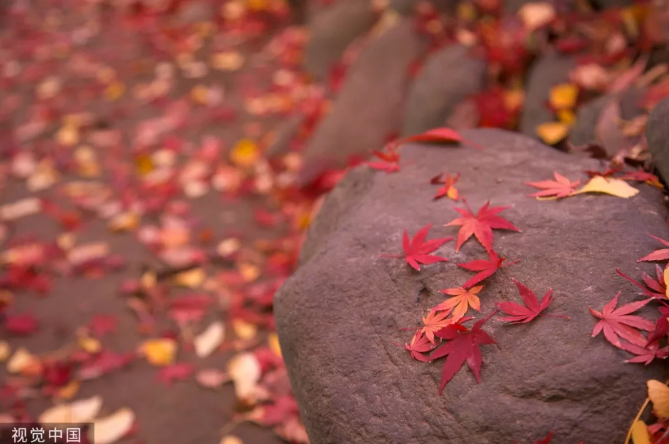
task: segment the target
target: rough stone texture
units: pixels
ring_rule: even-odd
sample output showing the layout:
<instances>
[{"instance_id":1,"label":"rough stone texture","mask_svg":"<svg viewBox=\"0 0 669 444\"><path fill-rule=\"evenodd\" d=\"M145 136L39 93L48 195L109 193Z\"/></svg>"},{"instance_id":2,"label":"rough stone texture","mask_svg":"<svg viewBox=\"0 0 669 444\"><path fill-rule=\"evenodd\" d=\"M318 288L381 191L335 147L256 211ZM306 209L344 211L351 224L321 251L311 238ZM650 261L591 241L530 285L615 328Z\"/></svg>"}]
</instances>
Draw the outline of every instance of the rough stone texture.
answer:
<instances>
[{"instance_id":1,"label":"rough stone texture","mask_svg":"<svg viewBox=\"0 0 669 444\"><path fill-rule=\"evenodd\" d=\"M354 170L328 196L307 237L298 271L284 285L275 297L276 320L282 351L312 444L488 444L533 442L555 429L555 444L623 442L626 430L645 397L645 380L665 378L662 364L649 366L625 364L628 354L591 335L595 321L586 307L600 308L622 289L621 304L631 301L639 290L615 274L616 266L636 277L641 269L652 271L651 264L636 264L636 259L658 247L645 233L668 236L661 192L642 184L640 194L628 200L605 195L583 195L557 202L539 202L526 196L532 189L522 183L550 178L555 170L571 178L582 177L583 170L596 168L599 162L558 152L527 137L497 130L470 130L463 136L485 147L484 152L465 147L406 145L401 152L406 161L400 174L383 174L361 167ZM548 313L569 315L572 319L539 318L527 325L507 325L493 318L485 326L500 345L483 347L482 383L478 384L465 366L447 386L442 397L437 394L443 360L428 365L411 359L406 351L392 345L408 341L411 333L397 329L417 325L425 310L444 300L439 290L461 284L472 275L454 264L485 257L482 247L470 239L457 254L451 241L436 252L452 260L413 271L400 259L379 258L379 253L399 254L403 228L413 234L426 223L435 223L428 238L455 235L458 228L441 226L458 215L447 202L431 200L436 189L428 184L429 178L447 167L463 174L457 187L475 209L490 199L493 205L512 206L502 214L521 229L522 233L495 230L495 249L506 258L521 260L489 279L481 297L483 314L489 314L497 301L521 301L510 278L514 277L542 295L553 287L555 299ZM647 306L642 314L652 317L656 309ZM428 289L417 303L416 294L424 286Z\"/></svg>"},{"instance_id":2,"label":"rough stone texture","mask_svg":"<svg viewBox=\"0 0 669 444\"><path fill-rule=\"evenodd\" d=\"M576 66L574 58L564 56L554 53L550 53L536 61L531 71L526 89L526 98L521 118L520 127L520 132L529 136L536 137L535 129L540 124L545 122L554 120L553 115L546 105L549 95L550 89L555 85L568 81L568 75L571 69Z\"/></svg>"},{"instance_id":3,"label":"rough stone texture","mask_svg":"<svg viewBox=\"0 0 669 444\"><path fill-rule=\"evenodd\" d=\"M445 48L432 55L426 62L420 74L414 81L409 91L402 129L402 135L407 136L417 134L436 127L443 126L445 121L457 105L468 96L477 93L484 87L486 78L486 62L481 58L470 55L470 51L467 47L457 44Z\"/></svg>"},{"instance_id":4,"label":"rough stone texture","mask_svg":"<svg viewBox=\"0 0 669 444\"><path fill-rule=\"evenodd\" d=\"M367 155L373 150L381 148L391 134L399 129L403 108L404 99L409 76L408 69L412 62L420 57L426 49L426 42L415 32L413 23L409 18L401 21L367 44L349 70L338 97L334 102L330 114L321 121L305 151L304 166L300 182L306 183L318 176L325 168L333 166L345 166L347 159L353 155Z\"/></svg>"},{"instance_id":5,"label":"rough stone texture","mask_svg":"<svg viewBox=\"0 0 669 444\"><path fill-rule=\"evenodd\" d=\"M648 119L646 130L646 135L649 149L652 155L655 164L665 182L669 181L669 99L664 99L652 111Z\"/></svg>"},{"instance_id":6,"label":"rough stone texture","mask_svg":"<svg viewBox=\"0 0 669 444\"><path fill-rule=\"evenodd\" d=\"M371 28L377 17L377 13L373 11L370 1L366 0L339 0L332 5L315 13L309 23L309 29L311 33L311 37L305 48L304 61L306 71L319 81L327 78L332 64L340 59L348 45Z\"/></svg>"},{"instance_id":7,"label":"rough stone texture","mask_svg":"<svg viewBox=\"0 0 669 444\"><path fill-rule=\"evenodd\" d=\"M304 121L304 114L296 114L296 115L289 117L280 124L278 126L274 131L275 134L271 143L267 148L265 153L268 158L286 154L290 147L290 143L297 134L301 127Z\"/></svg>"},{"instance_id":8,"label":"rough stone texture","mask_svg":"<svg viewBox=\"0 0 669 444\"><path fill-rule=\"evenodd\" d=\"M597 142L596 127L601 114L611 100L620 100L621 116L623 119L630 120L635 117L640 113L637 103L643 91L637 88L631 88L617 95L607 95L599 97L590 101L579 108L577 114L575 123L570 132L570 140L575 145L583 145ZM617 154L615 153L608 153L611 155Z\"/></svg>"}]
</instances>

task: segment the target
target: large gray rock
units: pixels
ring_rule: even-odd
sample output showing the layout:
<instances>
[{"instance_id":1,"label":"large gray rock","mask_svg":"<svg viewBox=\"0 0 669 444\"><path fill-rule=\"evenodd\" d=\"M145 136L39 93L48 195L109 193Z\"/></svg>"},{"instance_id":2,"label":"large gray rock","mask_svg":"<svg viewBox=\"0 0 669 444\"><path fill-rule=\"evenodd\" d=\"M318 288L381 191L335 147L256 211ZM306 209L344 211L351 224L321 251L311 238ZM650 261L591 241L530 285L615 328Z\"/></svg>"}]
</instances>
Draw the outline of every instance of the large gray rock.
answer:
<instances>
[{"instance_id":1,"label":"large gray rock","mask_svg":"<svg viewBox=\"0 0 669 444\"><path fill-rule=\"evenodd\" d=\"M372 150L381 149L389 136L399 129L411 63L422 55L426 48L426 42L415 32L412 20L405 18L368 43L349 70L338 97L334 102L330 113L321 121L305 151L304 165L300 179L300 183L307 183L316 178L325 168L345 166L348 157L358 155L368 155Z\"/></svg>"},{"instance_id":2,"label":"large gray rock","mask_svg":"<svg viewBox=\"0 0 669 444\"><path fill-rule=\"evenodd\" d=\"M486 78L486 63L483 58L472 55L470 49L464 46L457 44L443 48L428 59L419 75L414 81L409 91L402 129L402 135L407 136L417 134L436 127L443 126L446 120L458 104L468 96L477 93L484 87Z\"/></svg>"},{"instance_id":3,"label":"large gray rock","mask_svg":"<svg viewBox=\"0 0 669 444\"><path fill-rule=\"evenodd\" d=\"M304 61L306 71L318 80L324 80L329 76L331 66L340 59L346 49L352 42L370 29L377 18L377 14L372 8L370 0L339 0L330 6L317 11L309 21L309 29L311 37L305 48Z\"/></svg>"},{"instance_id":4,"label":"large gray rock","mask_svg":"<svg viewBox=\"0 0 669 444\"><path fill-rule=\"evenodd\" d=\"M547 104L549 97L550 89L554 86L561 83L568 82L569 71L577 65L573 58L555 53L549 53L536 61L530 72L526 90L526 98L522 113L519 131L529 136L536 137L536 127L542 123L554 120L552 112L548 109Z\"/></svg>"},{"instance_id":5,"label":"large gray rock","mask_svg":"<svg viewBox=\"0 0 669 444\"><path fill-rule=\"evenodd\" d=\"M648 147L652 155L654 163L665 182L669 181L669 99L664 99L654 108L649 116L646 129L646 135L648 143Z\"/></svg>"},{"instance_id":6,"label":"large gray rock","mask_svg":"<svg viewBox=\"0 0 669 444\"><path fill-rule=\"evenodd\" d=\"M468 147L405 145L402 150L404 161L401 172L389 175L361 167L354 170L331 192L309 231L297 272L282 286L275 299L277 329L295 395L312 444L492 444L534 441L555 430L554 444L593 443L620 443L644 398L646 379L664 379L663 365L624 364L629 355L591 333L596 321L587 308L600 309L621 289L620 305L633 300L638 289L616 275L616 267L637 278L639 266L652 271L652 264L637 264L636 259L659 247L646 233L664 237L669 234L660 191L643 184L639 195L627 200L605 195L581 195L555 202L540 202L526 196L534 190L522 183L550 179L556 170L570 178L584 178L583 170L597 168L598 161L563 154L524 136L498 130L470 130L462 135L485 148L484 152ZM446 387L442 396L437 394L443 360L428 365L411 359L406 351L392 344L408 342L412 333L398 329L417 325L427 309L445 300L438 290L457 286L473 275L454 264L485 258L483 248L471 239L455 254L453 241L436 251L451 260L412 271L402 259L379 258L379 253L399 254L403 229L412 235L427 223L435 223L427 239L455 235L457 228L441 226L459 216L449 204L432 200L435 190L428 179L443 170L463 173L457 186L475 210L490 199L493 206L511 206L501 214L523 231L519 232L495 230L494 248L502 257L521 260L488 279L481 294L482 315L492 312L497 301L521 301L510 278L516 278L541 296L551 287L555 298L547 313L570 315L570 320L542 317L523 325L508 325L493 317L484 327L500 346L483 346L482 381L479 385L465 365ZM640 313L652 319L658 309L646 306ZM415 297L423 287L422 298Z\"/></svg>"}]
</instances>

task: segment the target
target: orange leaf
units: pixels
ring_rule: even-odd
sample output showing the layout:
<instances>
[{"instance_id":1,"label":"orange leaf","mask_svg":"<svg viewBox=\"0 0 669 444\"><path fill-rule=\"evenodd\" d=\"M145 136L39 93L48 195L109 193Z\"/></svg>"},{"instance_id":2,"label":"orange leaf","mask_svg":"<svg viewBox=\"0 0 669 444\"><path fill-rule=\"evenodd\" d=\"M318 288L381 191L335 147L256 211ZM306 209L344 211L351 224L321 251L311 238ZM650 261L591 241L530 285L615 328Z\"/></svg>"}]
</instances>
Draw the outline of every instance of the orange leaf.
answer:
<instances>
[{"instance_id":1,"label":"orange leaf","mask_svg":"<svg viewBox=\"0 0 669 444\"><path fill-rule=\"evenodd\" d=\"M461 287L442 290L440 291L453 297L445 301L432 309L435 310L444 310L453 311L453 321L456 322L464 317L469 307L480 312L480 301L477 295L482 290L483 286L478 286L467 289Z\"/></svg>"}]
</instances>

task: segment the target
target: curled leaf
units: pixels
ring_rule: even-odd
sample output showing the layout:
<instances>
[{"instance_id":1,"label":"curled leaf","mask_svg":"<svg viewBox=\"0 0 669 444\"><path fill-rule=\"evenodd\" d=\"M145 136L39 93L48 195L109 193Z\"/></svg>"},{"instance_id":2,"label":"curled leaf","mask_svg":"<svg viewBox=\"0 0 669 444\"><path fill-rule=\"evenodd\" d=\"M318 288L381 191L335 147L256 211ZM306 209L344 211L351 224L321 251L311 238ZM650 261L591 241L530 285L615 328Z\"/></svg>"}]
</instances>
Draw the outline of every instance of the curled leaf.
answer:
<instances>
[{"instance_id":1,"label":"curled leaf","mask_svg":"<svg viewBox=\"0 0 669 444\"><path fill-rule=\"evenodd\" d=\"M114 413L106 417L95 420L93 426L90 430L91 436L90 437L94 444L111 444L117 441L126 435L131 429L135 421L135 415L133 411L128 408L121 408Z\"/></svg>"},{"instance_id":2,"label":"curled leaf","mask_svg":"<svg viewBox=\"0 0 669 444\"><path fill-rule=\"evenodd\" d=\"M656 380L647 380L648 396L653 404L654 414L660 418L669 418L669 387L665 384Z\"/></svg>"},{"instance_id":3,"label":"curled leaf","mask_svg":"<svg viewBox=\"0 0 669 444\"><path fill-rule=\"evenodd\" d=\"M574 192L574 194L589 193L604 193L623 198L629 198L634 196L639 193L639 190L631 186L623 180L610 178L608 179L601 176L594 177L580 189Z\"/></svg>"}]
</instances>

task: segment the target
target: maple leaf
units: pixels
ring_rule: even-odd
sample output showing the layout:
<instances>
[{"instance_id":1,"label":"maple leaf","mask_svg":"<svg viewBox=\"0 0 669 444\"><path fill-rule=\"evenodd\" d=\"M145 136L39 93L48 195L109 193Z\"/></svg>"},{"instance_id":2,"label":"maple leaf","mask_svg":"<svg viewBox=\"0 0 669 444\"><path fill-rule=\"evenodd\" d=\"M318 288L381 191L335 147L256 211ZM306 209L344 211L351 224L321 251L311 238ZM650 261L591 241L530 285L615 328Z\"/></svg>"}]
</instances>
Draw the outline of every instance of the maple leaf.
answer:
<instances>
[{"instance_id":1,"label":"maple leaf","mask_svg":"<svg viewBox=\"0 0 669 444\"><path fill-rule=\"evenodd\" d=\"M5 315L4 326L7 331L8 332L15 335L30 335L36 332L39 328L39 323L33 315L28 313L12 315Z\"/></svg>"},{"instance_id":2,"label":"maple leaf","mask_svg":"<svg viewBox=\"0 0 669 444\"><path fill-rule=\"evenodd\" d=\"M517 263L518 260L503 264L506 259L504 258L500 258L495 251L488 251L489 260L478 260L457 264L458 266L471 271L477 271L479 272L464 283L463 288L469 288L475 285L494 274L498 269Z\"/></svg>"},{"instance_id":3,"label":"maple leaf","mask_svg":"<svg viewBox=\"0 0 669 444\"><path fill-rule=\"evenodd\" d=\"M622 338L633 344L643 347L646 343L646 339L637 329L648 331L653 330L653 323L643 317L629 315L647 304L651 299L633 302L617 308L616 307L620 293L619 291L614 298L606 304L601 312L588 307L591 314L600 319L595 326L592 333L593 337L597 336L602 330L606 339L613 345L619 348L623 348L619 338Z\"/></svg>"},{"instance_id":4,"label":"maple leaf","mask_svg":"<svg viewBox=\"0 0 669 444\"><path fill-rule=\"evenodd\" d=\"M648 366L654 359L666 359L669 355L669 345L660 349L657 343L644 347L624 342L621 347L624 350L636 355L636 356L625 361L627 363L643 363Z\"/></svg>"},{"instance_id":5,"label":"maple leaf","mask_svg":"<svg viewBox=\"0 0 669 444\"><path fill-rule=\"evenodd\" d=\"M604 171L603 172L591 170L587 170L585 171L586 175L587 175L592 178L595 177L600 177L609 178L620 172L623 168L622 164L618 166L614 167L613 168L609 167Z\"/></svg>"},{"instance_id":6,"label":"maple leaf","mask_svg":"<svg viewBox=\"0 0 669 444\"><path fill-rule=\"evenodd\" d=\"M664 187L657 176L651 173L645 171L641 170L626 173L619 179L632 181L643 182L649 185L654 186L662 190Z\"/></svg>"},{"instance_id":7,"label":"maple leaf","mask_svg":"<svg viewBox=\"0 0 669 444\"><path fill-rule=\"evenodd\" d=\"M573 194L576 187L580 185L580 180L572 181L556 172L554 172L555 180L548 180L536 182L527 182L524 184L542 189L543 190L529 195L528 196L538 198L536 199L545 198L552 198L557 199L567 197Z\"/></svg>"},{"instance_id":8,"label":"maple leaf","mask_svg":"<svg viewBox=\"0 0 669 444\"><path fill-rule=\"evenodd\" d=\"M480 370L482 363L482 358L480 348L481 345L488 345L496 343L493 338L481 329L484 323L498 312L496 310L485 318L476 322L470 330L460 324L472 318L463 318L461 322L449 325L436 333L437 336L447 341L440 346L430 355L430 359L433 360L443 357L447 357L443 367L442 376L439 388L439 394L441 395L446 384L452 379L462 366L466 362L473 373L477 382L480 383Z\"/></svg>"},{"instance_id":9,"label":"maple leaf","mask_svg":"<svg viewBox=\"0 0 669 444\"><path fill-rule=\"evenodd\" d=\"M536 441L532 444L550 444L554 435L555 431L551 431L547 436L542 439ZM514 444L518 444L518 442L514 440ZM581 444L583 443L578 443Z\"/></svg>"},{"instance_id":10,"label":"maple leaf","mask_svg":"<svg viewBox=\"0 0 669 444\"><path fill-rule=\"evenodd\" d=\"M95 336L99 338L110 332L115 332L117 327L117 320L113 315L108 315L96 314L90 322L89 321L88 327Z\"/></svg>"},{"instance_id":11,"label":"maple leaf","mask_svg":"<svg viewBox=\"0 0 669 444\"><path fill-rule=\"evenodd\" d=\"M156 376L158 380L166 385L171 386L173 382L178 381L183 381L187 380L194 371L195 367L191 364L187 363L177 363L161 368L158 372Z\"/></svg>"},{"instance_id":12,"label":"maple leaf","mask_svg":"<svg viewBox=\"0 0 669 444\"><path fill-rule=\"evenodd\" d=\"M415 142L433 142L437 143L452 142L466 143L478 149L483 150L481 146L470 141L465 140L459 133L452 129L447 127L442 127L438 128L432 129L420 134L401 139L392 143L396 146L406 143Z\"/></svg>"},{"instance_id":13,"label":"maple leaf","mask_svg":"<svg viewBox=\"0 0 669 444\"><path fill-rule=\"evenodd\" d=\"M453 297L445 301L432 309L435 310L445 310L452 311L453 322L456 322L464 317L469 307L480 312L480 301L477 295L483 288L483 286L479 286L468 289L460 287L441 290L441 292L455 297Z\"/></svg>"},{"instance_id":14,"label":"maple leaf","mask_svg":"<svg viewBox=\"0 0 669 444\"><path fill-rule=\"evenodd\" d=\"M395 150L396 148L390 144L387 148L388 152L384 152L374 151L371 153L382 161L371 162L367 162L366 165L371 168L384 171L388 173L392 172L396 172L400 170L399 164L400 156Z\"/></svg>"},{"instance_id":15,"label":"maple leaf","mask_svg":"<svg viewBox=\"0 0 669 444\"><path fill-rule=\"evenodd\" d=\"M617 273L638 287L643 290L643 294L655 299L667 299L667 290L663 271L657 264L656 266L657 281L656 280L642 272L642 277L647 288L643 287L641 284L630 277L622 273L619 268L615 268Z\"/></svg>"},{"instance_id":16,"label":"maple leaf","mask_svg":"<svg viewBox=\"0 0 669 444\"><path fill-rule=\"evenodd\" d=\"M438 331L454 322L453 318L447 319L447 318L451 311L444 311L438 312L435 310L431 310L422 320L424 325L419 332L420 333L425 335L429 342L434 343L434 334Z\"/></svg>"},{"instance_id":17,"label":"maple leaf","mask_svg":"<svg viewBox=\"0 0 669 444\"><path fill-rule=\"evenodd\" d=\"M663 261L669 259L669 248L660 249L653 252L637 260L637 262L646 261ZM660 242L667 247L669 247L669 241L664 240L652 235L648 234L648 236Z\"/></svg>"},{"instance_id":18,"label":"maple leaf","mask_svg":"<svg viewBox=\"0 0 669 444\"><path fill-rule=\"evenodd\" d=\"M658 341L663 337L669 334L669 320L667 319L669 316L669 307L659 307L660 317L656 321L654 327L647 340L646 345L647 346Z\"/></svg>"},{"instance_id":19,"label":"maple leaf","mask_svg":"<svg viewBox=\"0 0 669 444\"><path fill-rule=\"evenodd\" d=\"M524 302L525 306L519 304L514 302L505 302L497 303L496 306L505 313L512 316L499 319L503 321L515 323L526 323L531 321L538 316L559 317L569 319L566 315L546 315L541 313L553 302L552 289L549 289L539 304L535 293L523 284L512 278L512 281L516 284L518 291Z\"/></svg>"},{"instance_id":20,"label":"maple leaf","mask_svg":"<svg viewBox=\"0 0 669 444\"><path fill-rule=\"evenodd\" d=\"M443 257L432 255L430 254L447 242L453 239L452 237L440 238L424 241L432 224L429 224L419 230L410 242L407 231L404 229L402 245L405 255L391 255L383 254L379 257L396 258L405 257L407 263L416 270L420 270L420 264L430 264L448 261L448 259Z\"/></svg>"},{"instance_id":21,"label":"maple leaf","mask_svg":"<svg viewBox=\"0 0 669 444\"><path fill-rule=\"evenodd\" d=\"M429 358L422 354L432 351L435 347L434 343L431 343L425 335L424 336L420 330L414 334L409 344L405 344L405 348L410 351L411 357L417 360L424 362L429 362Z\"/></svg>"},{"instance_id":22,"label":"maple leaf","mask_svg":"<svg viewBox=\"0 0 669 444\"><path fill-rule=\"evenodd\" d=\"M493 236L492 229L505 229L519 232L521 231L508 221L497 214L511 207L497 207L489 208L489 202L487 202L481 207L475 216L471 209L466 201L463 197L467 209L457 208L453 208L463 217L453 220L444 226L453 226L457 225L461 226L458 235L456 247L456 252L458 252L463 243L467 241L473 234L486 250L492 250Z\"/></svg>"},{"instance_id":23,"label":"maple leaf","mask_svg":"<svg viewBox=\"0 0 669 444\"><path fill-rule=\"evenodd\" d=\"M448 172L443 182L441 179L441 174L431 179L432 184L443 184L443 186L438 190L433 199L436 200L446 196L451 199L455 201L459 201L459 192L455 186L460 177L460 173L456 174L455 176L451 176Z\"/></svg>"}]
</instances>

